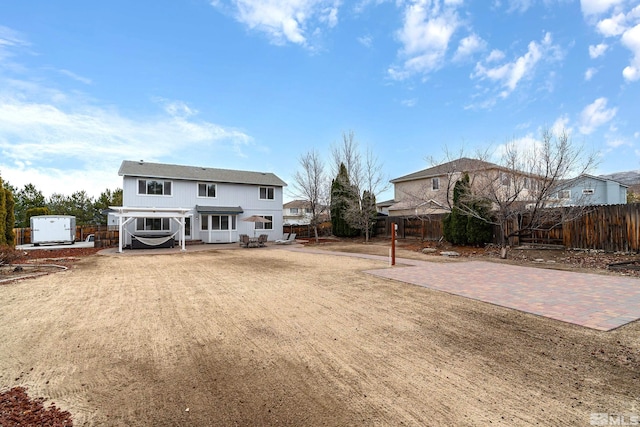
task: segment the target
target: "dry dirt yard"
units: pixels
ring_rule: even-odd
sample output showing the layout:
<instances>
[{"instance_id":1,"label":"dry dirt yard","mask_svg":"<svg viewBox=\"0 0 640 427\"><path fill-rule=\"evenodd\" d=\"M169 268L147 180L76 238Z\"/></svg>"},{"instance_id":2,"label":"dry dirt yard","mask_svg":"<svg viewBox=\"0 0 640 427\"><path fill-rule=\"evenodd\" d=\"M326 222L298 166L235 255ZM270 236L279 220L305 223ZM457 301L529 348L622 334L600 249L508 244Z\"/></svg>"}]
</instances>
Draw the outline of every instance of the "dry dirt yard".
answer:
<instances>
[{"instance_id":1,"label":"dry dirt yard","mask_svg":"<svg viewBox=\"0 0 640 427\"><path fill-rule=\"evenodd\" d=\"M72 414L74 425L187 426L279 425L283 426L408 425L590 425L591 413L640 413L640 322L636 322L610 332L600 332L407 284L381 279L362 272L387 265L373 260L295 252L273 245L267 248L133 256L89 256L73 263L71 269L32 279L0 285L0 391L25 385L31 396L41 397ZM319 248L355 251L358 245L323 244ZM386 252L387 248L359 244L360 251ZM427 257L416 251L400 251L398 256Z\"/></svg>"}]
</instances>

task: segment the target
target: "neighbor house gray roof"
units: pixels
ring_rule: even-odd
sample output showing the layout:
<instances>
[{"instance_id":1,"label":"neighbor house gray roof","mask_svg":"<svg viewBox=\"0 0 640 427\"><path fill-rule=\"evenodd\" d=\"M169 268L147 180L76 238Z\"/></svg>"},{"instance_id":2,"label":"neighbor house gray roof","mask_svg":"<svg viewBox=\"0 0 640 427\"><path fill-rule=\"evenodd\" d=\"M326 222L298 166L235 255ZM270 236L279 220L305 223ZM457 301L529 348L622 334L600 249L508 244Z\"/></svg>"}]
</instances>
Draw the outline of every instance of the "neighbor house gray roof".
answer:
<instances>
[{"instance_id":1,"label":"neighbor house gray roof","mask_svg":"<svg viewBox=\"0 0 640 427\"><path fill-rule=\"evenodd\" d=\"M312 204L308 201L304 200L294 200L283 204L283 208L309 208Z\"/></svg>"},{"instance_id":2,"label":"neighbor house gray roof","mask_svg":"<svg viewBox=\"0 0 640 427\"><path fill-rule=\"evenodd\" d=\"M571 181L579 181L585 178L588 178L601 181L604 182L613 182L623 187L627 188L630 186L613 179L601 176L596 176L588 174L584 173L586 174L582 174L577 177L572 179Z\"/></svg>"},{"instance_id":3,"label":"neighbor house gray roof","mask_svg":"<svg viewBox=\"0 0 640 427\"><path fill-rule=\"evenodd\" d=\"M390 182L394 183L441 176L453 172L469 172L492 169L502 169L499 165L481 160L466 158L461 158L416 172L397 178L391 180Z\"/></svg>"},{"instance_id":4,"label":"neighbor house gray roof","mask_svg":"<svg viewBox=\"0 0 640 427\"><path fill-rule=\"evenodd\" d=\"M122 176L171 179L212 182L260 185L282 187L288 185L273 173L220 169L205 167L187 166L146 162L142 161L133 161L126 160L122 162L118 174Z\"/></svg>"}]
</instances>

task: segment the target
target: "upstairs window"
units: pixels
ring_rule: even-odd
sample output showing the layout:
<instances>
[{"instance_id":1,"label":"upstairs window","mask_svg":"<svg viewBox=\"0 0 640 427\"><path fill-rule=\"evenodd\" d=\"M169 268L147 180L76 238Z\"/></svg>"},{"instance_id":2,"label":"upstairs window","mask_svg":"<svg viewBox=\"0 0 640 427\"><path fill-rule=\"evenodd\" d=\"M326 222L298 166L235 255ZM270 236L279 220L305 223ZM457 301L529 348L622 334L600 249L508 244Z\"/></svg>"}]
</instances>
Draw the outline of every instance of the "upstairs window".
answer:
<instances>
[{"instance_id":1,"label":"upstairs window","mask_svg":"<svg viewBox=\"0 0 640 427\"><path fill-rule=\"evenodd\" d=\"M290 213L293 214L298 214L298 208L290 208Z\"/></svg>"},{"instance_id":2,"label":"upstairs window","mask_svg":"<svg viewBox=\"0 0 640 427\"><path fill-rule=\"evenodd\" d=\"M571 191L569 190L560 190L558 193L558 197L561 199L570 199L571 197Z\"/></svg>"},{"instance_id":3,"label":"upstairs window","mask_svg":"<svg viewBox=\"0 0 640 427\"><path fill-rule=\"evenodd\" d=\"M511 183L511 178L509 174L504 172L501 172L500 175L500 181L502 186L509 186Z\"/></svg>"},{"instance_id":4,"label":"upstairs window","mask_svg":"<svg viewBox=\"0 0 640 427\"><path fill-rule=\"evenodd\" d=\"M162 195L171 196L171 189L172 185L171 181L150 180L146 180L140 179L138 182L138 195Z\"/></svg>"},{"instance_id":5,"label":"upstairs window","mask_svg":"<svg viewBox=\"0 0 640 427\"><path fill-rule=\"evenodd\" d=\"M432 178L432 190L439 190L440 185L439 178Z\"/></svg>"},{"instance_id":6,"label":"upstairs window","mask_svg":"<svg viewBox=\"0 0 640 427\"><path fill-rule=\"evenodd\" d=\"M198 185L198 197L209 198L215 198L216 196L217 191L216 184L212 184L200 183Z\"/></svg>"},{"instance_id":7,"label":"upstairs window","mask_svg":"<svg viewBox=\"0 0 640 427\"><path fill-rule=\"evenodd\" d=\"M593 195L595 192L596 191L592 188L585 188L587 189L583 189L582 192L583 195Z\"/></svg>"},{"instance_id":8,"label":"upstairs window","mask_svg":"<svg viewBox=\"0 0 640 427\"><path fill-rule=\"evenodd\" d=\"M274 197L275 191L274 187L260 187L259 192L260 196L258 197L262 200L274 200Z\"/></svg>"}]
</instances>

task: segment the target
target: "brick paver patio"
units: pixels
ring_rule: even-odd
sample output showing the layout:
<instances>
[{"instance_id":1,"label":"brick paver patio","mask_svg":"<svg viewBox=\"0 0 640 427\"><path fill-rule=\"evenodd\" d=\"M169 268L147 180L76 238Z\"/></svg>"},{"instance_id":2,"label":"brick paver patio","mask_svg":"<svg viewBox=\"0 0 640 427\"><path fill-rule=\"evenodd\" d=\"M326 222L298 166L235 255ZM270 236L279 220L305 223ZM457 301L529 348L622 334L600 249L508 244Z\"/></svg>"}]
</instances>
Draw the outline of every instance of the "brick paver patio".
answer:
<instances>
[{"instance_id":1,"label":"brick paver patio","mask_svg":"<svg viewBox=\"0 0 640 427\"><path fill-rule=\"evenodd\" d=\"M586 327L604 331L612 330L640 318L640 279L631 277L600 275L478 261L441 263L397 258L395 267L365 271L369 274L433 289ZM353 256L387 261L387 257L369 255L311 250L319 253L329 253L341 256ZM310 250L299 248L306 252Z\"/></svg>"}]
</instances>

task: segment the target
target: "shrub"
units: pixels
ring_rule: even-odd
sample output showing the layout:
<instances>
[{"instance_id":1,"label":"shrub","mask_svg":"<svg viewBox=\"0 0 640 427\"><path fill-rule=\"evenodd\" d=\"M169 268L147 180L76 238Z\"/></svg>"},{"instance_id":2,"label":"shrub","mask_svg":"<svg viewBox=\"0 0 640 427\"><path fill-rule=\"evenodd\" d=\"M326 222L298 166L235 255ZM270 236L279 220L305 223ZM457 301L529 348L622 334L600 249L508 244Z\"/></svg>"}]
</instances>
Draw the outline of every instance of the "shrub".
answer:
<instances>
[{"instance_id":1,"label":"shrub","mask_svg":"<svg viewBox=\"0 0 640 427\"><path fill-rule=\"evenodd\" d=\"M0 265L10 264L21 257L22 253L11 246L5 245L0 245Z\"/></svg>"}]
</instances>

